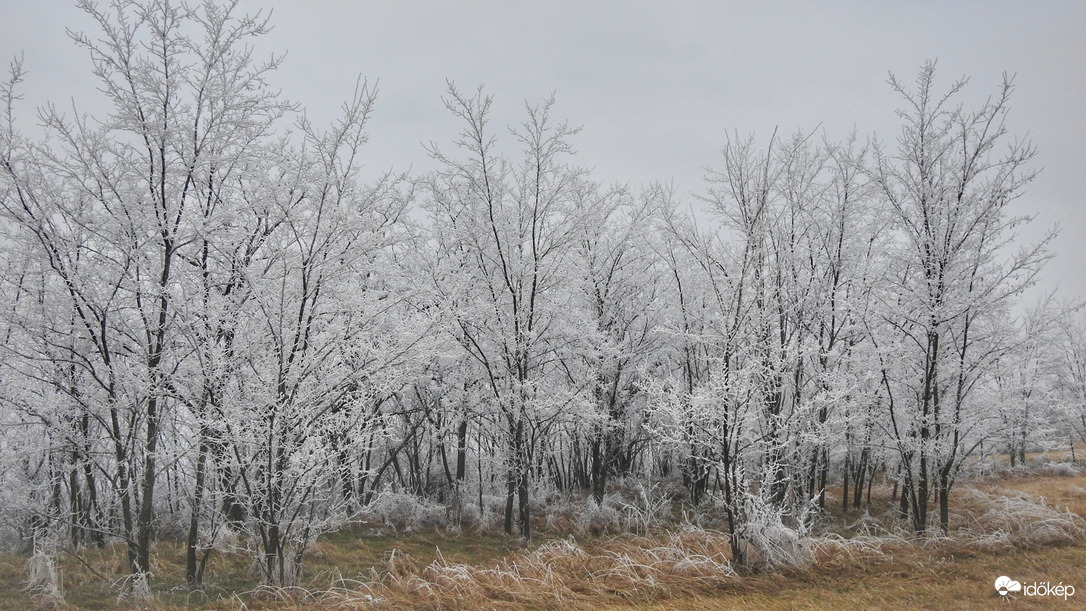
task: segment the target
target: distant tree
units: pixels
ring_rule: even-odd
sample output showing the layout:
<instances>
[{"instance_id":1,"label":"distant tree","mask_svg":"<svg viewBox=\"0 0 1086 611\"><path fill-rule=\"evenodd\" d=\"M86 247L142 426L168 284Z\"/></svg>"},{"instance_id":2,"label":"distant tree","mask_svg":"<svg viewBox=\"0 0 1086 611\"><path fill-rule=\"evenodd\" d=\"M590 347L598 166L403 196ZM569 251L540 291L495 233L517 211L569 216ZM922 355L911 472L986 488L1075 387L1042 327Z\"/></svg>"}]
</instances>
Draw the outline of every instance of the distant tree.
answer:
<instances>
[{"instance_id":1,"label":"distant tree","mask_svg":"<svg viewBox=\"0 0 1086 611\"><path fill-rule=\"evenodd\" d=\"M609 477L629 474L638 444L643 445L642 414L637 413L634 396L638 393L639 377L660 348L661 301L667 281L654 251L652 220L657 210L670 193L661 185L651 185L638 200L633 200L623 188L602 192L597 186L589 184L577 196L579 206L585 211L582 232L576 246L583 290L582 305L595 326L587 337L591 340L582 350L585 369L576 374L591 380L591 396L596 409L591 418L591 432L587 437L589 458L588 483L597 502L602 503Z\"/></svg>"},{"instance_id":2,"label":"distant tree","mask_svg":"<svg viewBox=\"0 0 1086 611\"><path fill-rule=\"evenodd\" d=\"M1086 327L1081 310L1069 309L1060 319L1056 345L1057 354L1056 369L1057 398L1063 410L1063 420L1069 428L1072 455L1078 460L1075 450L1075 444L1086 444Z\"/></svg>"},{"instance_id":3,"label":"distant tree","mask_svg":"<svg viewBox=\"0 0 1086 611\"><path fill-rule=\"evenodd\" d=\"M1011 466L1025 464L1027 451L1067 445L1068 439L1064 415L1061 411L1061 375L1064 371L1063 349L1066 345L1062 339L1073 326L1073 313L1059 310L1062 306L1048 296L1028 307L1019 316L1006 318L1002 323L1006 339L1002 353L995 358L987 383L987 389L997 420L991 424L990 437L996 447L1008 454Z\"/></svg>"}]
</instances>

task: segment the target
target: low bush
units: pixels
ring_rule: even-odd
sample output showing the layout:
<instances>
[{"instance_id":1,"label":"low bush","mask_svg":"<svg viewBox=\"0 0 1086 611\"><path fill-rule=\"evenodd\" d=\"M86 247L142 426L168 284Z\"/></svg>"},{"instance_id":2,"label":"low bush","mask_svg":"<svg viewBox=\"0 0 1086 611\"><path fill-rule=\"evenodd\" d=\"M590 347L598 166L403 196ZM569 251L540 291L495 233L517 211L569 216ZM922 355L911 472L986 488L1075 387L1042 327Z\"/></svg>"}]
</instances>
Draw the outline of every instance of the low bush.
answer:
<instances>
[{"instance_id":1,"label":"low bush","mask_svg":"<svg viewBox=\"0 0 1086 611\"><path fill-rule=\"evenodd\" d=\"M27 564L28 580L24 590L34 598L41 605L49 607L63 606L64 597L61 585L62 581L55 567L53 557L38 548L30 558Z\"/></svg>"},{"instance_id":2,"label":"low bush","mask_svg":"<svg viewBox=\"0 0 1086 611\"><path fill-rule=\"evenodd\" d=\"M448 509L441 505L431 504L411 494L384 489L364 510L363 514L368 514L399 532L411 532L421 529L435 528L447 524Z\"/></svg>"}]
</instances>

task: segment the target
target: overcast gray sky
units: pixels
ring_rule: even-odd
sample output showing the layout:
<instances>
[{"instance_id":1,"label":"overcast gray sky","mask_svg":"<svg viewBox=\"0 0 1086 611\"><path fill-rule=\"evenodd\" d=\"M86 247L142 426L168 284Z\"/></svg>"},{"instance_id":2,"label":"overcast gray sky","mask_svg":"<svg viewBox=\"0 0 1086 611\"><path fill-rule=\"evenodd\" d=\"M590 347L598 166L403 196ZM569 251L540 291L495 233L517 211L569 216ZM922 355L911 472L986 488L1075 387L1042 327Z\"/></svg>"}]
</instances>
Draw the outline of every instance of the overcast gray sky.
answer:
<instances>
[{"instance_id":1,"label":"overcast gray sky","mask_svg":"<svg viewBox=\"0 0 1086 611\"><path fill-rule=\"evenodd\" d=\"M976 104L997 91L1003 71L1014 74L1017 87L1008 124L1013 133L1029 137L1040 150L1035 165L1045 168L1017 205L1039 217L1026 236L1036 238L1057 222L1062 228L1044 283L1070 298L1086 298L1086 70L1086 1L1016 2L712 2L466 2L242 0L244 11L273 10L274 31L257 46L258 54L289 52L276 80L285 96L306 106L312 118L326 121L352 92L357 75L379 82L379 98L370 127L369 168L428 169L423 143L449 144L458 128L441 104L446 78L469 90L482 83L495 97L496 122L519 122L525 100L535 103L556 91L556 115L584 128L574 140L579 163L595 168L596 180L627 182L636 187L655 179L673 180L681 193L700 192L704 166L716 166L725 134L734 130L766 141L776 126L784 133L821 126L831 140L843 138L853 129L891 141L900 131L894 112L900 103L885 82L890 71L910 83L925 60L938 59L938 81L945 87L957 76L972 77L961 101ZM66 38L65 27L86 31L94 26L67 0L0 0L0 51L7 59L24 52L27 75L22 117L33 122L33 108L49 100L91 111L97 103L87 57Z\"/></svg>"}]
</instances>

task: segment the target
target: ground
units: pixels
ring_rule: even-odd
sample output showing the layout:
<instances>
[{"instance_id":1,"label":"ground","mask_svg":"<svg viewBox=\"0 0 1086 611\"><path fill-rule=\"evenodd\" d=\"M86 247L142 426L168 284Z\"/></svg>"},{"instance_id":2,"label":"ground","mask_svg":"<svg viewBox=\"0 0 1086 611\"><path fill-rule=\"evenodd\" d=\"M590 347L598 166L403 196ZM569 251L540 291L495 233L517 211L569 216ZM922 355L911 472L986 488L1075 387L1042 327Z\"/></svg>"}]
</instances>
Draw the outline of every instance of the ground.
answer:
<instances>
[{"instance_id":1,"label":"ground","mask_svg":"<svg viewBox=\"0 0 1086 611\"><path fill-rule=\"evenodd\" d=\"M835 517L844 539L824 539L812 565L797 569L738 575L728 573L726 538L710 531L690 530L639 537L587 535L578 539L548 533L527 544L496 534L430 532L394 535L356 528L325 537L308 552L302 588L288 591L259 591L248 558L216 552L209 561L207 585L197 592L183 586L184 558L181 543L161 541L156 546L153 608L249 609L338 608L382 608L609 609L884 609L895 608L948 609L1033 608L1086 609L1086 539L1080 529L1075 537L1049 536L1045 519L1062 515L1076 521L1081 530L1086 513L1086 474L1006 474L965 485L957 495L956 520L962 539L918 542L897 536L857 544L847 524L855 523L861 512ZM118 598L115 582L123 577L123 550L118 547L58 558L66 608L105 609L130 606ZM49 603L26 593L28 557L4 553L0 557L0 609L24 609ZM1001 574L1026 584L1074 585L1076 594L1068 598L1017 595L1013 600L1001 600L993 585ZM1008 521L1025 493L1044 514ZM876 504L889 505L888 490L876 490Z\"/></svg>"}]
</instances>

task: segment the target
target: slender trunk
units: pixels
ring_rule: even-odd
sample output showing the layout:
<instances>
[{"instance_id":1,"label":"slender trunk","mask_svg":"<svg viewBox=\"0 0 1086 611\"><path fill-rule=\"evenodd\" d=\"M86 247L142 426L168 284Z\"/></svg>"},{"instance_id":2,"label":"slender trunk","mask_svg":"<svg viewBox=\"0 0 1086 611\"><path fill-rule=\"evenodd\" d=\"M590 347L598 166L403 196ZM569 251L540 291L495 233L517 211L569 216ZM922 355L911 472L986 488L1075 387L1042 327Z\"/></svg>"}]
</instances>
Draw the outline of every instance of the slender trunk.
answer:
<instances>
[{"instance_id":1,"label":"slender trunk","mask_svg":"<svg viewBox=\"0 0 1086 611\"><path fill-rule=\"evenodd\" d=\"M602 454L602 442L603 432L597 428L593 433L591 444L591 474L592 492L594 500L598 504L602 504L606 485L606 470Z\"/></svg>"},{"instance_id":2,"label":"slender trunk","mask_svg":"<svg viewBox=\"0 0 1086 611\"><path fill-rule=\"evenodd\" d=\"M198 524L200 508L202 503L206 477L206 463L208 448L201 434L201 440L199 445L194 486L193 504L191 508L186 549L186 579L189 584L197 585L202 581L202 575L201 566L198 562L197 554L198 550Z\"/></svg>"},{"instance_id":3,"label":"slender trunk","mask_svg":"<svg viewBox=\"0 0 1086 611\"><path fill-rule=\"evenodd\" d=\"M920 427L919 471L912 509L912 522L914 530L917 534L925 532L927 528L927 515L929 498L931 490L931 446L933 438L932 423L938 429L940 414L940 396L938 378L939 373L940 335L936 328L936 323L932 321L927 340L927 352L922 402L922 421ZM934 438L938 440L938 430L934 434Z\"/></svg>"},{"instance_id":4,"label":"slender trunk","mask_svg":"<svg viewBox=\"0 0 1086 611\"><path fill-rule=\"evenodd\" d=\"M949 494L950 486L949 481L945 478L939 477L939 509L940 531L945 534L949 529Z\"/></svg>"},{"instance_id":5,"label":"slender trunk","mask_svg":"<svg viewBox=\"0 0 1086 611\"><path fill-rule=\"evenodd\" d=\"M518 507L520 534L525 539L531 539L531 533L529 503L529 489L530 465L528 460L526 443L524 437L524 420L520 419L517 424L516 433L517 457L515 462L517 466L518 498Z\"/></svg>"},{"instance_id":6,"label":"slender trunk","mask_svg":"<svg viewBox=\"0 0 1086 611\"><path fill-rule=\"evenodd\" d=\"M821 458L818 488L819 502L819 507L823 509L825 508L825 493L828 480L829 468L829 462L828 449L824 446L821 453Z\"/></svg>"},{"instance_id":7,"label":"slender trunk","mask_svg":"<svg viewBox=\"0 0 1086 611\"><path fill-rule=\"evenodd\" d=\"M869 508L871 504L871 498L873 482L877 471L877 466L874 468L872 468L867 481L867 487L865 507Z\"/></svg>"},{"instance_id":8,"label":"slender trunk","mask_svg":"<svg viewBox=\"0 0 1086 611\"><path fill-rule=\"evenodd\" d=\"M907 519L910 514L910 497L913 493L913 484L909 469L904 464L899 465L900 483L899 513L902 519Z\"/></svg>"},{"instance_id":9,"label":"slender trunk","mask_svg":"<svg viewBox=\"0 0 1086 611\"><path fill-rule=\"evenodd\" d=\"M918 480L913 500L912 515L912 520L914 531L918 534L924 533L927 529L927 515L931 489L930 469L928 456L922 452L920 459L920 476Z\"/></svg>"},{"instance_id":10,"label":"slender trunk","mask_svg":"<svg viewBox=\"0 0 1086 611\"><path fill-rule=\"evenodd\" d=\"M503 525L505 532L511 535L513 531L514 515L514 504L520 467L519 462L519 447L517 435L518 427L510 416L509 421L509 455L507 459L506 498Z\"/></svg>"},{"instance_id":11,"label":"slender trunk","mask_svg":"<svg viewBox=\"0 0 1086 611\"><path fill-rule=\"evenodd\" d=\"M512 535L513 530L513 514L516 486L514 474L511 468L507 476L507 489L503 523L503 528L506 534Z\"/></svg>"},{"instance_id":12,"label":"slender trunk","mask_svg":"<svg viewBox=\"0 0 1086 611\"><path fill-rule=\"evenodd\" d=\"M150 554L154 490L156 481L158 429L158 397L152 396L148 401L143 481L141 487L140 508L137 521L137 556L132 568L134 573L148 573L150 569Z\"/></svg>"},{"instance_id":13,"label":"slender trunk","mask_svg":"<svg viewBox=\"0 0 1086 611\"><path fill-rule=\"evenodd\" d=\"M87 526L89 530L91 540L96 546L100 548L104 546L105 542L104 534L98 525L99 517L99 509L97 497L97 491L96 480L89 459L83 462L83 473L88 495L87 506Z\"/></svg>"},{"instance_id":14,"label":"slender trunk","mask_svg":"<svg viewBox=\"0 0 1086 611\"><path fill-rule=\"evenodd\" d=\"M841 502L842 512L847 514L848 510L849 490L850 458L848 454L846 454L843 469L843 477L842 500Z\"/></svg>"},{"instance_id":15,"label":"slender trunk","mask_svg":"<svg viewBox=\"0 0 1086 611\"><path fill-rule=\"evenodd\" d=\"M456 473L455 478L458 485L464 480L466 473L466 444L468 428L468 422L466 418L459 424L457 431L457 444L456 467Z\"/></svg>"},{"instance_id":16,"label":"slender trunk","mask_svg":"<svg viewBox=\"0 0 1086 611\"><path fill-rule=\"evenodd\" d=\"M860 508L863 495L865 478L871 476L869 467L870 461L870 447L864 447L861 451L859 464L856 471L856 475L854 483L853 504L854 508Z\"/></svg>"},{"instance_id":17,"label":"slender trunk","mask_svg":"<svg viewBox=\"0 0 1086 611\"><path fill-rule=\"evenodd\" d=\"M482 460L483 452L482 425L477 428L477 445L478 449L477 454L477 468L478 490L478 502L480 521L485 520L486 516L483 497L483 477Z\"/></svg>"},{"instance_id":18,"label":"slender trunk","mask_svg":"<svg viewBox=\"0 0 1086 611\"><path fill-rule=\"evenodd\" d=\"M115 403L111 400L110 412L111 424L111 435L114 445L114 457L116 461L116 486L121 508L122 527L126 543L129 565L133 570L136 565L138 554L135 537L134 522L132 512L133 491L129 468L129 458L123 440L118 411Z\"/></svg>"}]
</instances>

